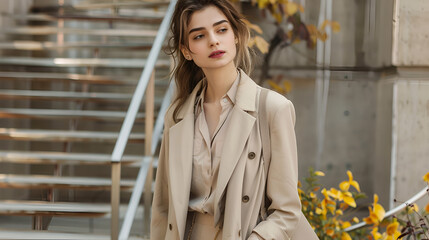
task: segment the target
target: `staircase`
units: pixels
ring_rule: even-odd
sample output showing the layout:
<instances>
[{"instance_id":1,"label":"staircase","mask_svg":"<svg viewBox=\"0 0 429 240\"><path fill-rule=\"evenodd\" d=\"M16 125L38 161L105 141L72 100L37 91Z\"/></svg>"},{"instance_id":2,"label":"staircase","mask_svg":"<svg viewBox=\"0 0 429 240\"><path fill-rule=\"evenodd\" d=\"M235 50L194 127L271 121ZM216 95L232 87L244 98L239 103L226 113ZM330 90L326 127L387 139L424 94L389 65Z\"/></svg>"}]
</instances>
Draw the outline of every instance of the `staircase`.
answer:
<instances>
[{"instance_id":1,"label":"staircase","mask_svg":"<svg viewBox=\"0 0 429 240\"><path fill-rule=\"evenodd\" d=\"M157 128L153 134L154 121L159 111L163 113L168 104L169 82L170 59L161 51L158 58L151 56L162 20L174 5L167 1L106 1L48 1L39 1L25 14L1 13L1 17L13 22L16 26L0 28L0 239L117 239L119 234L119 218L124 219L123 226L132 224L135 212L140 225L121 231L121 239L147 239L153 173L152 164L153 154L157 147L162 122L157 122ZM137 89L146 91L142 106ZM145 195L142 202L140 196L145 182ZM129 208L128 203L136 206L143 202L144 206ZM12 226L5 224L10 221L19 223ZM77 226L69 232L69 225ZM128 237L129 231L136 236ZM127 127L132 131L128 136ZM135 118L131 109L136 111ZM162 36L158 43L162 45Z\"/></svg>"}]
</instances>

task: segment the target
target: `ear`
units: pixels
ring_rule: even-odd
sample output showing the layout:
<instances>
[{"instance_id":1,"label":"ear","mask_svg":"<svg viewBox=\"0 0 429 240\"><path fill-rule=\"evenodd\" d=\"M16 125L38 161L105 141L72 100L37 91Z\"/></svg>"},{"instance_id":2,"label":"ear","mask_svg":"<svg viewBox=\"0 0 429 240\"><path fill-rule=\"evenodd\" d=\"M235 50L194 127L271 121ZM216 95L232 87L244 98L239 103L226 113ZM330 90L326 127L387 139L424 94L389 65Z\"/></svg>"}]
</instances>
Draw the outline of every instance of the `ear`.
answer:
<instances>
[{"instance_id":1,"label":"ear","mask_svg":"<svg viewBox=\"0 0 429 240\"><path fill-rule=\"evenodd\" d=\"M185 47L182 46L180 49L182 53L185 58L186 59L190 61L191 59L192 61L192 57L189 50Z\"/></svg>"}]
</instances>

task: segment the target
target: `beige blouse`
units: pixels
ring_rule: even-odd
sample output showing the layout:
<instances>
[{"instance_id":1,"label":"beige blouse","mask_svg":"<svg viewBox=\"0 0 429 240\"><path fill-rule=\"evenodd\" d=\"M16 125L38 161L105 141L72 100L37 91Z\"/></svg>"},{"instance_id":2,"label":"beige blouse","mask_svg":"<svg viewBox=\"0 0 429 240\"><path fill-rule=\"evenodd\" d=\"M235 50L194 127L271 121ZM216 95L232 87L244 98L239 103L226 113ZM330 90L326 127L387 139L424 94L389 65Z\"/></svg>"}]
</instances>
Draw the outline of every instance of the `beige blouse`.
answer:
<instances>
[{"instance_id":1,"label":"beige blouse","mask_svg":"<svg viewBox=\"0 0 429 240\"><path fill-rule=\"evenodd\" d=\"M204 95L206 87L206 82L204 82L203 89L200 96L196 100L195 111L195 125L193 149L193 163L190 198L189 205L189 210L214 215L214 194L212 194L217 185L221 153L225 137L228 127L230 113L235 103L235 98L240 78L239 75L228 91L222 98L220 103L222 108L219 121L213 135L212 139L210 139L209 130L204 112Z\"/></svg>"}]
</instances>

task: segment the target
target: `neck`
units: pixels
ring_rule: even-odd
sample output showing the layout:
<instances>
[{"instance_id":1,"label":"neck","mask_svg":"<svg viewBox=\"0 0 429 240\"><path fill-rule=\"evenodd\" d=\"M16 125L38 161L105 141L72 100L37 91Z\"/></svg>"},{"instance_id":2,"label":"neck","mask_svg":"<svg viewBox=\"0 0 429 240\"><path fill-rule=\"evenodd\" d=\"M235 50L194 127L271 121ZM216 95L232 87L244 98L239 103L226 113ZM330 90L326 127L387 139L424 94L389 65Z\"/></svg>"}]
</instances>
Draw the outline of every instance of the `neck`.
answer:
<instances>
[{"instance_id":1,"label":"neck","mask_svg":"<svg viewBox=\"0 0 429 240\"><path fill-rule=\"evenodd\" d=\"M236 68L234 64L229 64L223 68L211 69L203 69L205 75L207 80L207 86L205 94L205 102L210 103L217 102L221 100L221 99L227 92L231 87L234 81L237 77L237 72Z\"/></svg>"}]
</instances>

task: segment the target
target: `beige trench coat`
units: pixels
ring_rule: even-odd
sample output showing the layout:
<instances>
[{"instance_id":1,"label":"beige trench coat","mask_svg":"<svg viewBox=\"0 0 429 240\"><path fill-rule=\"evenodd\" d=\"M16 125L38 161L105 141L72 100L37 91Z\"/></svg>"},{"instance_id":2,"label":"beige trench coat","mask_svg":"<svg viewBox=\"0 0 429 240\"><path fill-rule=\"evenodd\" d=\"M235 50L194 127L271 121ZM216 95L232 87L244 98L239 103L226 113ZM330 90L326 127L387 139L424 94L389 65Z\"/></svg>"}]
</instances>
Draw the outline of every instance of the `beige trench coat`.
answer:
<instances>
[{"instance_id":1,"label":"beige trench coat","mask_svg":"<svg viewBox=\"0 0 429 240\"><path fill-rule=\"evenodd\" d=\"M297 190L298 177L296 140L294 131L295 115L293 104L283 96L273 91L269 92L266 105L270 127L271 149L271 161L267 179L265 176L263 163L261 138L257 118L260 87L241 70L241 80L237 90L236 103L231 112L229 127L222 150L217 189L214 190L215 198L215 209L214 213L215 223L223 223L222 240L245 240L254 231L265 239L289 239L293 237L298 222L307 220L302 218L300 201ZM193 91L178 114L179 123L174 123L172 116L174 107L170 107L165 116L165 123L156 178L155 190L152 208L151 235L152 240L184 240L192 173L192 166L194 119L194 106L196 95L201 86L201 81ZM267 219L263 221L259 218L260 208L266 179L267 181L267 196L272 201L268 209L269 215Z\"/></svg>"}]
</instances>

